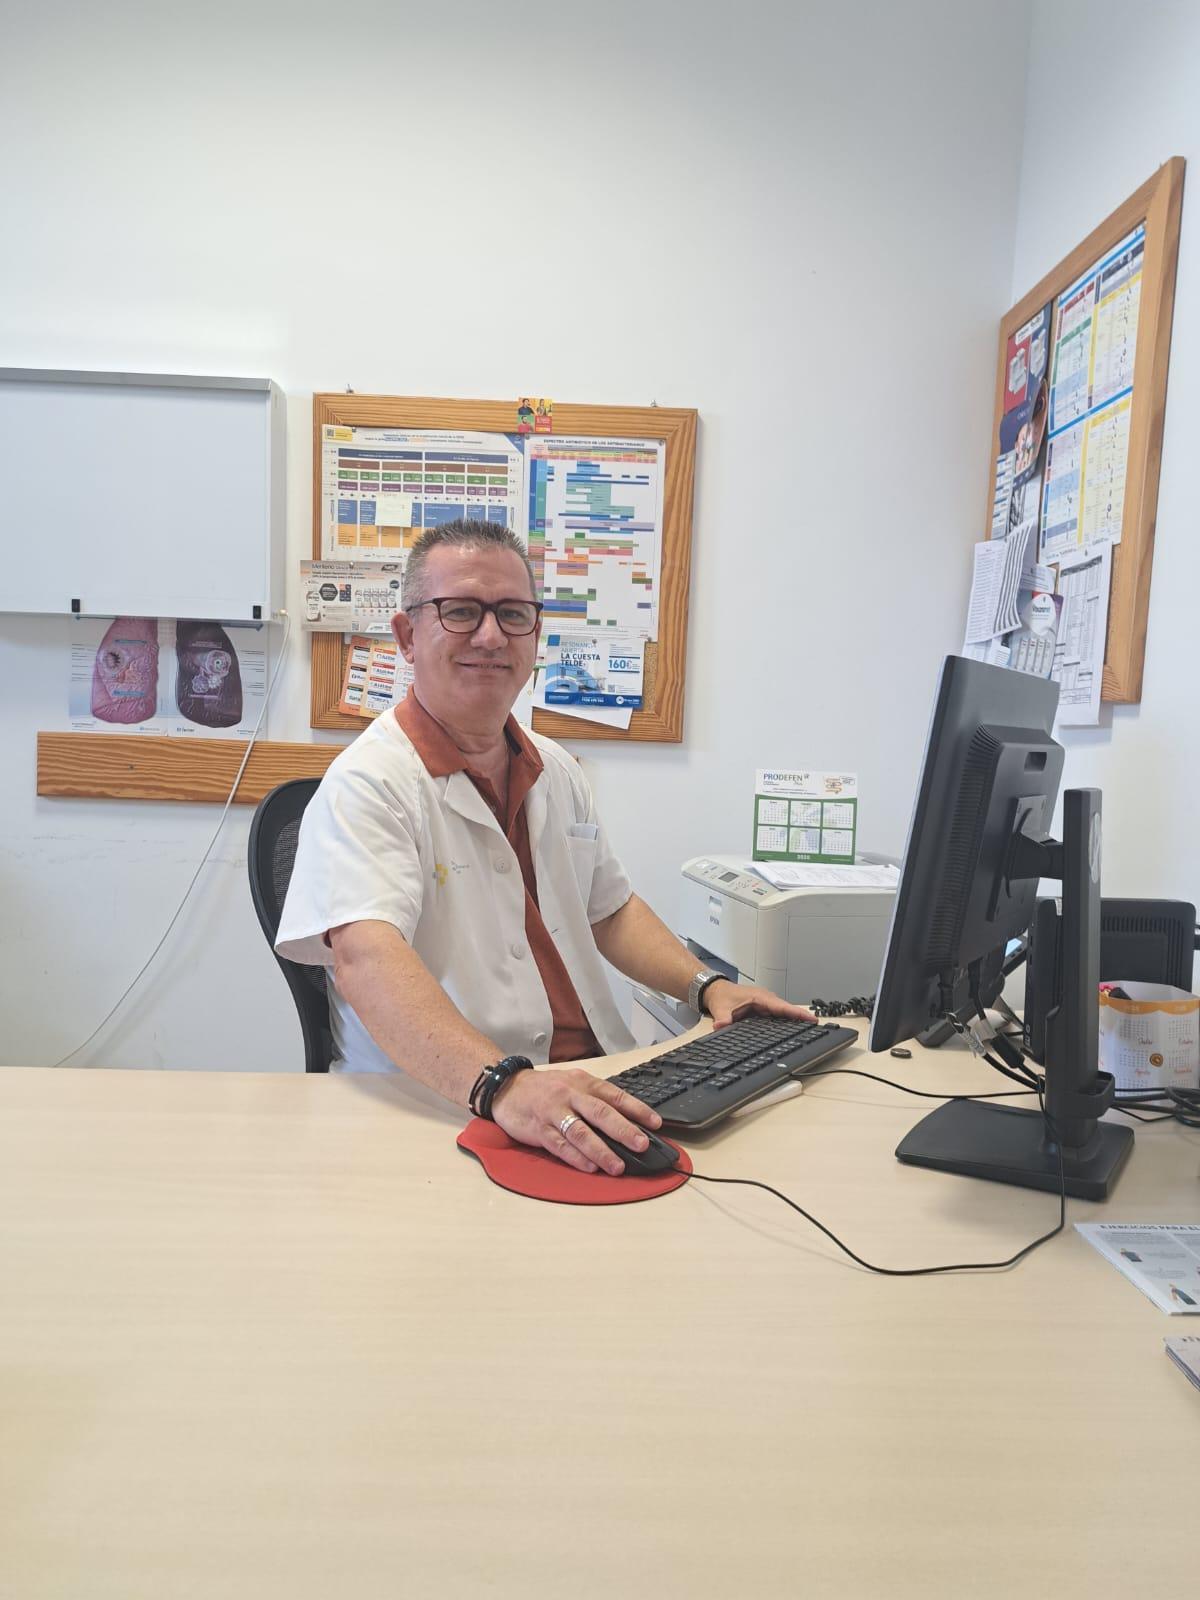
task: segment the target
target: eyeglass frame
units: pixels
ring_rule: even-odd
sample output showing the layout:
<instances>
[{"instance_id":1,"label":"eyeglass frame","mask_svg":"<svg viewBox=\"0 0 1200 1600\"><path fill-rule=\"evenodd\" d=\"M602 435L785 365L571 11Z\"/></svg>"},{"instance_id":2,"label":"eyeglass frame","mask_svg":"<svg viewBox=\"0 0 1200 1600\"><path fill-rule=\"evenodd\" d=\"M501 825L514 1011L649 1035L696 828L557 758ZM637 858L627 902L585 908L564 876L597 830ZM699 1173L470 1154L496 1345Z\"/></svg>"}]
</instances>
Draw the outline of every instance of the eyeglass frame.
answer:
<instances>
[{"instance_id":1,"label":"eyeglass frame","mask_svg":"<svg viewBox=\"0 0 1200 1600\"><path fill-rule=\"evenodd\" d=\"M524 597L504 597L494 602L485 602L473 596L437 596L403 608L409 617L417 610L429 605L436 606L439 625L446 631L461 637L468 637L482 627L485 616L491 613L495 618L497 626L506 638L527 638L537 631L544 608L543 603ZM457 629L447 626L442 617L441 606L452 601L471 603L481 608L479 619L469 630ZM499 615L499 607L506 605L530 605L536 609L533 626L521 633L513 633L504 627Z\"/></svg>"}]
</instances>

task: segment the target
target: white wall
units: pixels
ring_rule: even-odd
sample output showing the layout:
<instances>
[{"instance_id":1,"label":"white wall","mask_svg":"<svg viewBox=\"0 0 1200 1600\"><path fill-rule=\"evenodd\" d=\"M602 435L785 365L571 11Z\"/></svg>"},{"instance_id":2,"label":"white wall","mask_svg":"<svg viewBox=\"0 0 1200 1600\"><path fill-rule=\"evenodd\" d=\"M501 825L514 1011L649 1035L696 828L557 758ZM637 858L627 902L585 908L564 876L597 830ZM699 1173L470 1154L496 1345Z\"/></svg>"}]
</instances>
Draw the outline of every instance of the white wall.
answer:
<instances>
[{"instance_id":1,"label":"white wall","mask_svg":"<svg viewBox=\"0 0 1200 1600\"><path fill-rule=\"evenodd\" d=\"M972 539L984 505L996 322L1009 299L1029 7L992 0L859 4L557 4L531 13L472 0L446 8L365 2L353 6L0 4L6 17L0 68L0 212L8 222L0 266L0 364L270 374L289 391L290 554L309 549L310 393L324 389L512 397L530 390L566 400L696 405L701 413L685 739L682 747L579 745L611 829L643 894L672 917L680 861L701 851L746 849L754 767L781 763L858 769L864 846L900 849L938 658L960 641ZM2 1059L52 1062L86 1034L143 960L188 880L217 815L212 808L35 799L34 732L63 724L67 620L0 618L0 737L11 758L0 775ZM245 814L233 816L179 931L132 1008L79 1060L149 1066L296 1067L299 1029L251 913L244 878ZM309 738L304 641L282 677L272 737Z\"/></svg>"},{"instance_id":2,"label":"white wall","mask_svg":"<svg viewBox=\"0 0 1200 1600\"><path fill-rule=\"evenodd\" d=\"M1115 0L1036 0L1034 17L1012 297L1018 299L1168 158L1182 154L1190 165L1185 187L1142 700L1138 706L1103 707L1104 725L1094 730L1064 730L1066 784L1102 787L1105 824L1104 888L1110 894L1200 899L1200 852L1195 821L1200 778L1197 702L1200 680L1196 619L1200 616L1200 543L1196 539L1195 436L1200 423L1200 304L1197 300L1197 242L1200 237L1200 102L1196 90L1200 45L1200 9L1193 3L1150 0L1133 10ZM1089 105L1088 84L1112 96L1118 116Z\"/></svg>"}]
</instances>

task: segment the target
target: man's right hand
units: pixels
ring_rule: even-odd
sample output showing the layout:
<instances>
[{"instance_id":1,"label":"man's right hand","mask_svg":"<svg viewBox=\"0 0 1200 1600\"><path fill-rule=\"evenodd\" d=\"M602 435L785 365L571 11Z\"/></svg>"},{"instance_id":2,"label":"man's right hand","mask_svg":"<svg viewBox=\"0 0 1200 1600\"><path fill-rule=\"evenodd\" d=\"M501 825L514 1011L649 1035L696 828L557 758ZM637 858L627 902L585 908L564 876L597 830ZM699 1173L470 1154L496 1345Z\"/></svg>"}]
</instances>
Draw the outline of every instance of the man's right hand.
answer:
<instances>
[{"instance_id":1,"label":"man's right hand","mask_svg":"<svg viewBox=\"0 0 1200 1600\"><path fill-rule=\"evenodd\" d=\"M646 1149L647 1141L642 1128L658 1129L662 1118L648 1106L606 1080L595 1077L581 1068L520 1070L497 1091L492 1103L492 1119L514 1140L546 1150L582 1173L602 1170L615 1176L624 1172L623 1162L591 1131L594 1125L622 1144L638 1150Z\"/></svg>"}]
</instances>

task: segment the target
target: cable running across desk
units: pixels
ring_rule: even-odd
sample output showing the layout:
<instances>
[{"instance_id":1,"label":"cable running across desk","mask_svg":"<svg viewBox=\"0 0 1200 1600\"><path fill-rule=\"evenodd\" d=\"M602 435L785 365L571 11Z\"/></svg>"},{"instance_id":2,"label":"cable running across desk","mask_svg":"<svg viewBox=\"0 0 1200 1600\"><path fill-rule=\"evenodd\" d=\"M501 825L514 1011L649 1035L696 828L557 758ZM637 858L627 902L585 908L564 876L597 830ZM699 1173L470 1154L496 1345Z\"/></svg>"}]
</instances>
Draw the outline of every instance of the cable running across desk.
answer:
<instances>
[{"instance_id":1,"label":"cable running across desk","mask_svg":"<svg viewBox=\"0 0 1200 1600\"><path fill-rule=\"evenodd\" d=\"M1060 1183L1058 1220L1055 1226L1004 1260L945 1264L910 1268L885 1267L870 1262L858 1254L818 1219L780 1191L759 1180L713 1176L693 1171L687 1180L759 1188L779 1199L802 1216L854 1262L872 1273L889 1276L923 1276L975 1271L998 1271L1010 1268L1064 1230L1066 1221L1066 1177L1061 1145L1052 1121L1045 1109L1043 1080L1031 1071L1025 1078L1000 1063L985 1050L982 1058L1003 1074L1027 1083L1025 1089L974 1095L944 1096L914 1089L860 1069L838 1067L813 1069L796 1075L802 1079L843 1074L863 1077L918 1097L950 1101L986 1100L1037 1095L1046 1130L1057 1151Z\"/></svg>"}]
</instances>

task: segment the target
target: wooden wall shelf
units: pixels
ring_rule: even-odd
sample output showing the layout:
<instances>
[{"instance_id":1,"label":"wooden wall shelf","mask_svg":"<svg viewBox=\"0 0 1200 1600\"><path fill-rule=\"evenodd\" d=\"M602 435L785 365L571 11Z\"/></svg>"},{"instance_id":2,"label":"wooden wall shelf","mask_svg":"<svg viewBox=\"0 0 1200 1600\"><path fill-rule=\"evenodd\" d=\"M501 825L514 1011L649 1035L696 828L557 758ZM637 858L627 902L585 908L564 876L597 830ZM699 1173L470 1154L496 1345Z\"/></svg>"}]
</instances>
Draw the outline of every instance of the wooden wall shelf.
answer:
<instances>
[{"instance_id":1,"label":"wooden wall shelf","mask_svg":"<svg viewBox=\"0 0 1200 1600\"><path fill-rule=\"evenodd\" d=\"M37 795L44 797L83 797L212 803L224 804L247 746L244 741L176 738L150 736L39 732L37 736ZM260 741L255 745L235 796L235 803L255 805L278 784L296 777L321 777L344 746L340 745Z\"/></svg>"}]
</instances>

